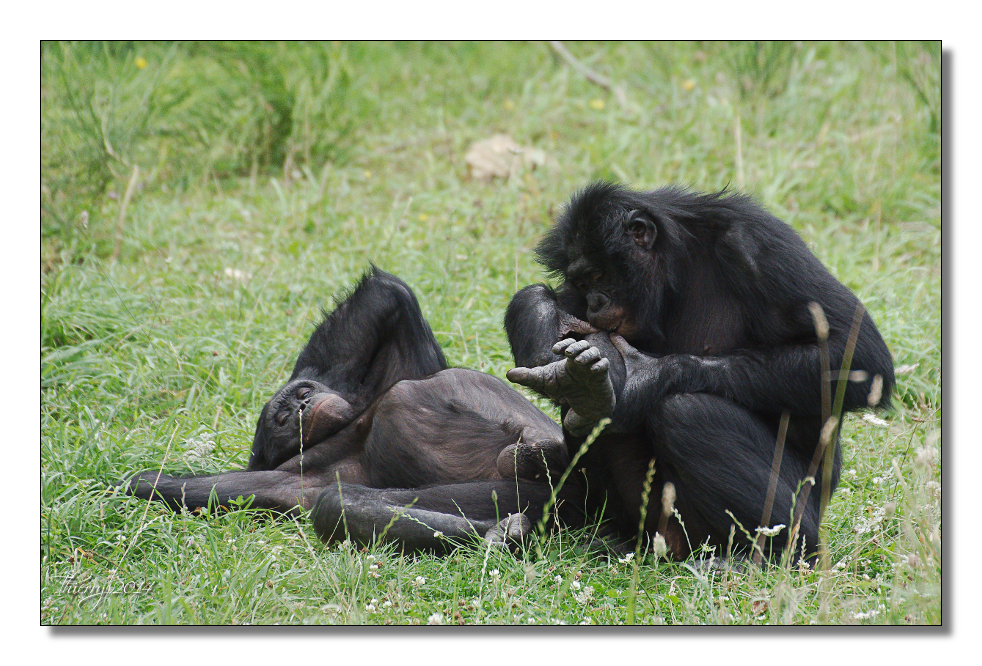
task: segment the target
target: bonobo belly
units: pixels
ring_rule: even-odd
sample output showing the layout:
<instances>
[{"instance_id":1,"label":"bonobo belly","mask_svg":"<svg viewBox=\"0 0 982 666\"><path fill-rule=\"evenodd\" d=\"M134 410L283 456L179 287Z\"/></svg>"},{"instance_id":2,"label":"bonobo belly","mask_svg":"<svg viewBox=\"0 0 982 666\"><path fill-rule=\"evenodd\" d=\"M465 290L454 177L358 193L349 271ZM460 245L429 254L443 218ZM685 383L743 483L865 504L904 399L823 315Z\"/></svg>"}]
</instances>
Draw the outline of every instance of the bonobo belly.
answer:
<instances>
[{"instance_id":1,"label":"bonobo belly","mask_svg":"<svg viewBox=\"0 0 982 666\"><path fill-rule=\"evenodd\" d=\"M364 450L365 467L370 486L382 488L411 488L434 484L502 478L498 471L497 459L503 449L517 442L562 441L562 432L559 426L518 392L493 376L469 370L453 368L441 371L424 379L399 381L377 402Z\"/></svg>"}]
</instances>

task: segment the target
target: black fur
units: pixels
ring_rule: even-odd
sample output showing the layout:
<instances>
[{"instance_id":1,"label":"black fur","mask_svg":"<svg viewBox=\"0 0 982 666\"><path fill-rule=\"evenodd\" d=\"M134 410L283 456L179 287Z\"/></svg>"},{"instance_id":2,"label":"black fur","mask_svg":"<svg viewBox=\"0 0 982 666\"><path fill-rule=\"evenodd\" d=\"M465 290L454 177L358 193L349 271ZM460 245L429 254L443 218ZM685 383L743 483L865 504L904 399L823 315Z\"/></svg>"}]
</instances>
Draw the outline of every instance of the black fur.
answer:
<instances>
[{"instance_id":1,"label":"black fur","mask_svg":"<svg viewBox=\"0 0 982 666\"><path fill-rule=\"evenodd\" d=\"M509 376L560 401L569 427L569 410L589 408L582 395L557 386L571 383L565 369L578 360L551 351L561 337L581 337L569 320L581 320L602 331L586 338L596 340L610 333L614 344L599 345L605 358L622 357L625 371L608 372L616 397L611 426L584 457L592 506L605 506L626 538L637 532L642 485L649 460L655 459L654 490L646 529L653 534L659 523L662 485L671 480L686 533L673 517L664 535L676 556L683 556L703 541L726 547L734 517L751 533L761 520L781 413L791 414L770 522L790 525L773 542L776 553L790 533L792 498L803 481L819 441L823 409L820 349L809 303L819 303L827 319L830 366L838 374L859 300L829 273L790 227L744 196L730 193L696 194L676 187L641 193L603 182L579 192L537 247L537 258L560 283L555 290L541 284L524 288L511 301L504 320L517 367ZM844 411L866 407L875 375L882 379L882 397L877 406L888 406L894 380L892 359L872 320L864 313L850 368L866 374L846 386ZM807 554L817 546L820 487L809 494L801 528ZM830 492L838 482L840 453L836 442ZM738 527L736 548L748 546Z\"/></svg>"},{"instance_id":2,"label":"black fur","mask_svg":"<svg viewBox=\"0 0 982 666\"><path fill-rule=\"evenodd\" d=\"M406 550L444 552L472 535L503 543L523 537L530 527L507 518L522 511L541 511L551 492L545 481L550 473L558 478L568 461L560 427L511 387L493 376L464 369L449 368L409 286L397 278L374 268L319 326L301 353L288 383L262 409L247 470L202 477L178 478L150 471L139 474L126 485L127 492L143 498L163 501L175 509L203 507L215 502L224 506L242 496L254 507L284 512L313 507L315 530L326 540L348 536L364 544L383 534L400 542Z\"/></svg>"}]
</instances>

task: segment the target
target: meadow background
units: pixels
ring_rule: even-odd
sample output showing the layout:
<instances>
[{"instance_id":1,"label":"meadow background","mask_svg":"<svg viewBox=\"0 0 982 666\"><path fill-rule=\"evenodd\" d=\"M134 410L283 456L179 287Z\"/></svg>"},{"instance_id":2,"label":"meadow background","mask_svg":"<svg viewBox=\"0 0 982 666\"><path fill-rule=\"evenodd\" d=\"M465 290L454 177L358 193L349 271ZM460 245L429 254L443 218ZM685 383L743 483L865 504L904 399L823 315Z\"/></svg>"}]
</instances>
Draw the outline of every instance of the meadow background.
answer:
<instances>
[{"instance_id":1,"label":"meadow background","mask_svg":"<svg viewBox=\"0 0 982 666\"><path fill-rule=\"evenodd\" d=\"M112 43L43 43L41 54L41 623L199 623L812 624L935 624L941 622L941 60L939 43L567 43L579 70L547 43ZM844 475L825 520L832 566L819 572L790 564L743 571L703 571L684 563L583 556L570 533L551 534L518 558L473 547L445 559L402 556L390 548L323 547L306 520L264 519L240 511L200 517L181 515L110 491L113 483L136 471L158 468L176 474L213 473L245 465L259 408L284 379L322 311L373 262L410 283L450 362L503 377L512 362L501 322L509 297L519 287L544 279L530 250L573 191L600 177L645 189L678 182L698 189L743 188L795 228L832 272L862 298L892 351L899 370L894 411L869 419L851 414L843 430ZM473 142L508 133L530 158L505 177L480 179L466 157Z\"/></svg>"}]
</instances>

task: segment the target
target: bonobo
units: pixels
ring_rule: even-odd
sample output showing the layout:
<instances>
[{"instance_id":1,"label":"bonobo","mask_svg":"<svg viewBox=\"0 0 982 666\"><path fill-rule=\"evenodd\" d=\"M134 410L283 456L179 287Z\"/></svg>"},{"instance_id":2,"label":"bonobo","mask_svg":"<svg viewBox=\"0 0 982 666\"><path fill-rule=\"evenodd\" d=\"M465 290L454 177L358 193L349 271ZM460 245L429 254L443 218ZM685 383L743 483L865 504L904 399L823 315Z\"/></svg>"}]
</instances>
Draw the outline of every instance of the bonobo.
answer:
<instances>
[{"instance_id":1,"label":"bonobo","mask_svg":"<svg viewBox=\"0 0 982 666\"><path fill-rule=\"evenodd\" d=\"M522 511L540 511L550 498L549 476L559 477L568 462L561 427L515 390L494 376L463 369L449 368L412 291L403 281L374 267L316 329L298 359L289 381L261 410L247 470L181 479L151 471L140 473L127 484L127 491L142 498L163 501L175 509L205 507L212 501L224 506L240 497L251 500L251 507L284 512L314 507L315 530L326 540L348 536L364 544L384 533L408 550L443 552L475 535L500 544L519 539L530 530Z\"/></svg>"},{"instance_id":2,"label":"bonobo","mask_svg":"<svg viewBox=\"0 0 982 666\"><path fill-rule=\"evenodd\" d=\"M875 326L855 296L822 266L792 229L744 196L730 193L698 194L672 187L644 193L601 182L577 193L537 248L538 259L559 283L555 289L539 283L518 291L507 308L505 325L516 366L507 376L561 405L562 429L502 382L481 373L449 369L406 284L376 269L318 328L301 355L290 382L262 411L248 471L185 480L143 472L132 492L147 498L156 479L156 497L178 506L204 506L213 491L219 499L254 496L253 505L282 510L313 506L314 529L324 540L349 537L364 545L381 535L407 549L443 552L469 535L483 535L497 544L521 539L544 512L568 525L582 525L587 517L605 519L621 546L637 538L646 483L652 490L643 532L662 536L673 558L686 558L702 544L724 548L746 553L752 545L741 535L779 522L790 526L764 544L768 557L780 555L795 532L794 554L809 558L817 549L821 502L838 484L841 458L837 439L824 449L821 435L832 396L843 381L843 410L888 406L894 381L892 358ZM581 457L561 488L555 483L590 431L603 417L612 421ZM810 476L821 486L826 476L814 473L823 457L833 456L827 487L809 493ZM662 510L660 498L670 483L675 492ZM825 330L816 329L817 305L824 312ZM850 374L838 373L851 352ZM858 312L859 331L849 339Z\"/></svg>"},{"instance_id":3,"label":"bonobo","mask_svg":"<svg viewBox=\"0 0 982 666\"><path fill-rule=\"evenodd\" d=\"M796 498L802 501L797 549L806 558L817 549L821 490L801 492L814 463L830 395L835 395L847 347L852 349L850 380L844 388L843 410L888 406L894 379L892 358L876 327L853 294L827 271L790 227L744 196L730 193L698 194L674 187L640 193L612 184L598 183L576 194L556 224L537 245L537 259L559 283L555 290L540 283L518 291L508 307L505 323L516 364L507 377L557 401L562 407L564 430L573 451L598 418L610 417L612 422L576 465L585 469L589 508L604 509L624 538L638 534L643 486L653 459L651 505L644 528L649 537L660 531L673 557L684 558L704 543L726 549L736 519L734 549L746 551L750 545L742 530L754 533L769 507L770 522L790 526L769 542L765 555L774 556L787 546ZM822 349L813 314L819 304L827 321L828 376L823 377ZM768 490L782 416L787 414L782 457L771 501ZM836 440L824 455L834 455L827 497L839 481L840 451ZM674 486L674 507L663 514L660 497L667 482ZM862 321L853 345L847 342L857 312Z\"/></svg>"}]
</instances>

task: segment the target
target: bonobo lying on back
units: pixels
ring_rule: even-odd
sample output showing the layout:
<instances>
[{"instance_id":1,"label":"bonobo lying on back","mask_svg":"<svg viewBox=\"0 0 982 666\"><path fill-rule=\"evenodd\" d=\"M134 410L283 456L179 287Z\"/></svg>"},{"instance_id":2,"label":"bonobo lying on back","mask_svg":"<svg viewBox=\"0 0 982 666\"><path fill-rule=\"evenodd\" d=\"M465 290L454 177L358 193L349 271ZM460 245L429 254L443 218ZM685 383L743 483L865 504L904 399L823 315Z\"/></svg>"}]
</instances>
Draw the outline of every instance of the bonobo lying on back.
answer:
<instances>
[{"instance_id":1,"label":"bonobo lying on back","mask_svg":"<svg viewBox=\"0 0 982 666\"><path fill-rule=\"evenodd\" d=\"M151 471L141 473L126 486L133 495L191 509L207 506L210 500L225 505L239 497L252 498L251 507L285 511L314 508L315 528L324 539L351 537L365 544L384 531L410 550L444 551L474 535L499 542L528 532L519 513L532 507L540 512L551 493L546 476L561 474L568 461L560 427L515 390L494 376L463 369L449 368L412 291L400 279L374 268L317 328L300 355L289 381L261 410L247 470L200 477L178 478ZM413 507L420 489L437 484L441 492L420 510ZM340 516L342 497L347 514Z\"/></svg>"}]
</instances>

